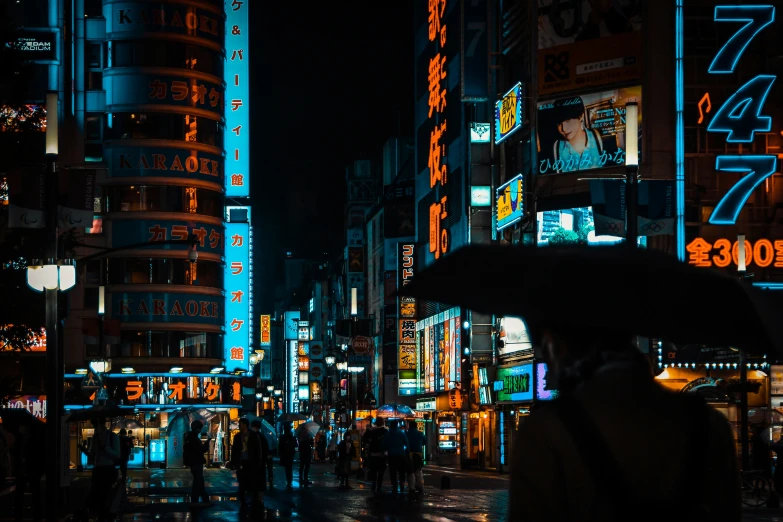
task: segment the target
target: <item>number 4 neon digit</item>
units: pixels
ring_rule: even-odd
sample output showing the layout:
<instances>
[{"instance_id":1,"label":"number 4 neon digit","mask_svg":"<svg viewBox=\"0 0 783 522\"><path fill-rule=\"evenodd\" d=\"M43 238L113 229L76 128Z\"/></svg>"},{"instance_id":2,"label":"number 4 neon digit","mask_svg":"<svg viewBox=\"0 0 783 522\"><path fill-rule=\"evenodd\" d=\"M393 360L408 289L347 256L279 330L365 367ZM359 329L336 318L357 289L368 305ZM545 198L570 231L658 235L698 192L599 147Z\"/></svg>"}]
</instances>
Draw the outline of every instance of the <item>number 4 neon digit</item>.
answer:
<instances>
[{"instance_id":1,"label":"number 4 neon digit","mask_svg":"<svg viewBox=\"0 0 783 522\"><path fill-rule=\"evenodd\" d=\"M715 114L708 127L709 132L724 132L728 134L726 141L733 143L749 143L753 141L755 132L769 132L772 124L772 117L760 115L776 77L768 75L758 75L743 85L730 97L724 102Z\"/></svg>"},{"instance_id":2,"label":"number 4 neon digit","mask_svg":"<svg viewBox=\"0 0 783 522\"><path fill-rule=\"evenodd\" d=\"M714 16L714 22L748 22L739 29L724 45L716 55L709 68L709 74L725 74L732 73L746 48L759 32L774 21L775 15L775 8L771 5L720 5L715 7Z\"/></svg>"},{"instance_id":3,"label":"number 4 neon digit","mask_svg":"<svg viewBox=\"0 0 783 522\"><path fill-rule=\"evenodd\" d=\"M741 210L753 191L767 178L775 172L778 158L774 155L747 155L729 156L723 155L716 158L716 170L724 172L747 172L747 175L740 179L724 196L718 203L709 219L709 223L715 225L734 225Z\"/></svg>"}]
</instances>

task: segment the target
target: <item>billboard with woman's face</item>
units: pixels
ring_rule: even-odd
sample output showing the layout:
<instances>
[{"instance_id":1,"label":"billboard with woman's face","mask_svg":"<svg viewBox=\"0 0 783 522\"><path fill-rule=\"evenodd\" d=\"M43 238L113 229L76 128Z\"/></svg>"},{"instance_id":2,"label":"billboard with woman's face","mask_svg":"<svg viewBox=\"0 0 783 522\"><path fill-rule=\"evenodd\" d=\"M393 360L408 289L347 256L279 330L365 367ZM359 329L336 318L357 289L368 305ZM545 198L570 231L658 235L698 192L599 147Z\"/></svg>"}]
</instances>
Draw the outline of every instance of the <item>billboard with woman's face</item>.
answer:
<instances>
[{"instance_id":1,"label":"billboard with woman's face","mask_svg":"<svg viewBox=\"0 0 783 522\"><path fill-rule=\"evenodd\" d=\"M568 97L539 103L537 109L538 118L537 133L538 155L538 174L564 173L620 166L625 164L625 105L633 100L641 106L641 87L630 87L611 90L598 93ZM637 138L641 157L641 110L639 110L639 132Z\"/></svg>"}]
</instances>

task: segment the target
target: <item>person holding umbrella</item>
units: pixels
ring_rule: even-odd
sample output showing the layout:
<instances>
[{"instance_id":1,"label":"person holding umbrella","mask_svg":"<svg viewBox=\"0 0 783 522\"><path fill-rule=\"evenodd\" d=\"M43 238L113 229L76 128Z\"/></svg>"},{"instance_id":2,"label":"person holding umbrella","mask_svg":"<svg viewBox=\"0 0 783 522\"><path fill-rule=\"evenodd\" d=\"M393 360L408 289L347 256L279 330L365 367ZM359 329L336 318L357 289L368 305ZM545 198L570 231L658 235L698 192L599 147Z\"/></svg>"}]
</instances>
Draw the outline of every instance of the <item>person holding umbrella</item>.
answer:
<instances>
[{"instance_id":1,"label":"person holding umbrella","mask_svg":"<svg viewBox=\"0 0 783 522\"><path fill-rule=\"evenodd\" d=\"M518 430L511 459L509 510L516 520L542 520L619 521L643 515L645 520L663 520L673 517L697 520L741 520L740 481L732 431L726 419L695 394L673 394L656 381L648 361L633 341L638 334L679 344L726 346L763 353L782 353L780 312L767 294L728 276L682 263L674 256L624 245L611 247L531 247L473 246L460 249L417 274L405 291L405 296L461 306L481 313L521 317L526 321L536 358L548 364L547 387L559 390L557 399L535 410ZM587 302L574 313L562 313L562 303ZM498 276L514 273L511 279Z\"/></svg>"},{"instance_id":2,"label":"person holding umbrella","mask_svg":"<svg viewBox=\"0 0 783 522\"><path fill-rule=\"evenodd\" d=\"M251 430L258 438L261 450L260 455L260 459L257 465L258 476L256 480L257 484L257 497L260 504L263 505L264 501L264 492L266 489L266 467L269 456L269 443L264 434L260 432L262 425L261 421L259 419L255 419L250 423Z\"/></svg>"},{"instance_id":3,"label":"person holding umbrella","mask_svg":"<svg viewBox=\"0 0 783 522\"><path fill-rule=\"evenodd\" d=\"M192 478L192 484L191 503L199 503L200 498L202 504L209 505L210 503L206 492L204 478L204 466L206 462L204 455L209 449L209 436L206 442L201 442L200 435L204 425L202 421L198 420L194 420L191 424L191 431L186 434L183 450L183 456L184 464L190 467Z\"/></svg>"},{"instance_id":4,"label":"person holding umbrella","mask_svg":"<svg viewBox=\"0 0 783 522\"><path fill-rule=\"evenodd\" d=\"M292 433L291 425L286 423L284 426L284 434L279 438L278 445L278 454L281 466L283 466L285 471L287 485L287 489L292 489L293 475L293 463L294 457L298 448L298 444L297 440Z\"/></svg>"},{"instance_id":5,"label":"person holding umbrella","mask_svg":"<svg viewBox=\"0 0 783 522\"><path fill-rule=\"evenodd\" d=\"M240 513L245 516L247 508L247 497L249 493L251 501L251 514L256 515L260 506L256 495L258 472L258 468L261 457L261 445L256 434L250 431L250 421L246 418L240 418L239 423L239 432L234 437L229 468L236 471L237 480L239 484L239 491Z\"/></svg>"}]
</instances>

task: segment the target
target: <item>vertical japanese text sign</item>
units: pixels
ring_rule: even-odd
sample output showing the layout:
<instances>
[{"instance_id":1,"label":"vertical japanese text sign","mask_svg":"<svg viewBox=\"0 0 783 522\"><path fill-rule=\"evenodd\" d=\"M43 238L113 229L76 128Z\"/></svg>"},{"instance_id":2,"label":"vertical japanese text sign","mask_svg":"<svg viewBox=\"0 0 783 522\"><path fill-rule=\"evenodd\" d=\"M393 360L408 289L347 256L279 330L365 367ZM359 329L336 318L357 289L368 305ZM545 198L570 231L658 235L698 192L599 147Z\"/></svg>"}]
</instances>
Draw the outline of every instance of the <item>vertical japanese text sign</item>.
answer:
<instances>
[{"instance_id":1,"label":"vertical japanese text sign","mask_svg":"<svg viewBox=\"0 0 783 522\"><path fill-rule=\"evenodd\" d=\"M225 98L226 102L225 114L226 124L224 144L227 156L225 165L226 197L249 197L249 173L250 167L249 156L250 152L249 137L249 70L248 61L249 45L248 0L226 0L226 55L225 80L227 85Z\"/></svg>"},{"instance_id":2,"label":"vertical japanese text sign","mask_svg":"<svg viewBox=\"0 0 783 522\"><path fill-rule=\"evenodd\" d=\"M731 143L752 143L756 132L769 132L772 127L772 117L762 114L765 102L777 76L761 74L752 78L737 89L723 104L714 115L708 127L708 132L727 133L726 142ZM717 155L715 167L717 171L745 174L719 201L709 219L711 225L734 225L742 208L754 190L777 170L777 156L772 154L754 155L734 155ZM774 22L776 8L771 5L717 5L714 11L714 22L742 23L717 53L708 69L710 74L732 74L746 49L757 34ZM729 82L736 82L739 78L730 78Z\"/></svg>"},{"instance_id":3,"label":"vertical japanese text sign","mask_svg":"<svg viewBox=\"0 0 783 522\"><path fill-rule=\"evenodd\" d=\"M447 0L429 0L428 5L428 38L432 45L428 69L428 121L431 125L428 155L428 166L430 181L430 188L434 189L439 184L444 188L448 180L447 152L445 140L447 128L447 121L444 115L448 85L447 78L447 58L445 51L447 36L447 28L443 21L446 10ZM429 208L429 250L436 260L449 251L449 231L443 227L443 221L447 216L447 196L441 191Z\"/></svg>"},{"instance_id":4,"label":"vertical japanese text sign","mask_svg":"<svg viewBox=\"0 0 783 522\"><path fill-rule=\"evenodd\" d=\"M401 294L399 298L399 340L398 351L399 355L398 370L415 370L417 362L416 353L416 302L414 298L405 296ZM400 291L411 282L414 274L414 244L399 244L398 260L399 266L399 274L398 287Z\"/></svg>"},{"instance_id":5,"label":"vertical japanese text sign","mask_svg":"<svg viewBox=\"0 0 783 522\"><path fill-rule=\"evenodd\" d=\"M249 274L250 262L249 223L234 223L228 222L226 226L226 268L225 281L226 297L225 316L226 330L224 341L224 351L225 367L228 372L239 370L245 371L249 370L250 330L250 299L249 290L250 278Z\"/></svg>"}]
</instances>

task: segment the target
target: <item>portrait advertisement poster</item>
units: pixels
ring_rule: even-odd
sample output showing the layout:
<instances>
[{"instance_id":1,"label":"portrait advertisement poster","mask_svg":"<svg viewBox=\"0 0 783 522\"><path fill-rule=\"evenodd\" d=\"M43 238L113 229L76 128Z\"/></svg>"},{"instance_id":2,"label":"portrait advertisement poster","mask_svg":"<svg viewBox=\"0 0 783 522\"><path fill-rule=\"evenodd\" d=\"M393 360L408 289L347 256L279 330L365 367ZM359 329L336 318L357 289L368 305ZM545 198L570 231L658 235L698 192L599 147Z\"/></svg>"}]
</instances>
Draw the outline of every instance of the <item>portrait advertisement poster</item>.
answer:
<instances>
[{"instance_id":1,"label":"portrait advertisement poster","mask_svg":"<svg viewBox=\"0 0 783 522\"><path fill-rule=\"evenodd\" d=\"M637 138L640 158L642 153L641 145L641 87L637 86L574 96L541 102L537 106L538 116L537 137L538 159L537 173L542 175L574 172L613 167L623 167L625 163L625 105L630 102L637 102L639 106L638 116L639 130Z\"/></svg>"},{"instance_id":2,"label":"portrait advertisement poster","mask_svg":"<svg viewBox=\"0 0 783 522\"><path fill-rule=\"evenodd\" d=\"M538 92L543 95L580 89L594 89L605 85L634 80L642 77L642 30L644 0L538 0Z\"/></svg>"}]
</instances>

